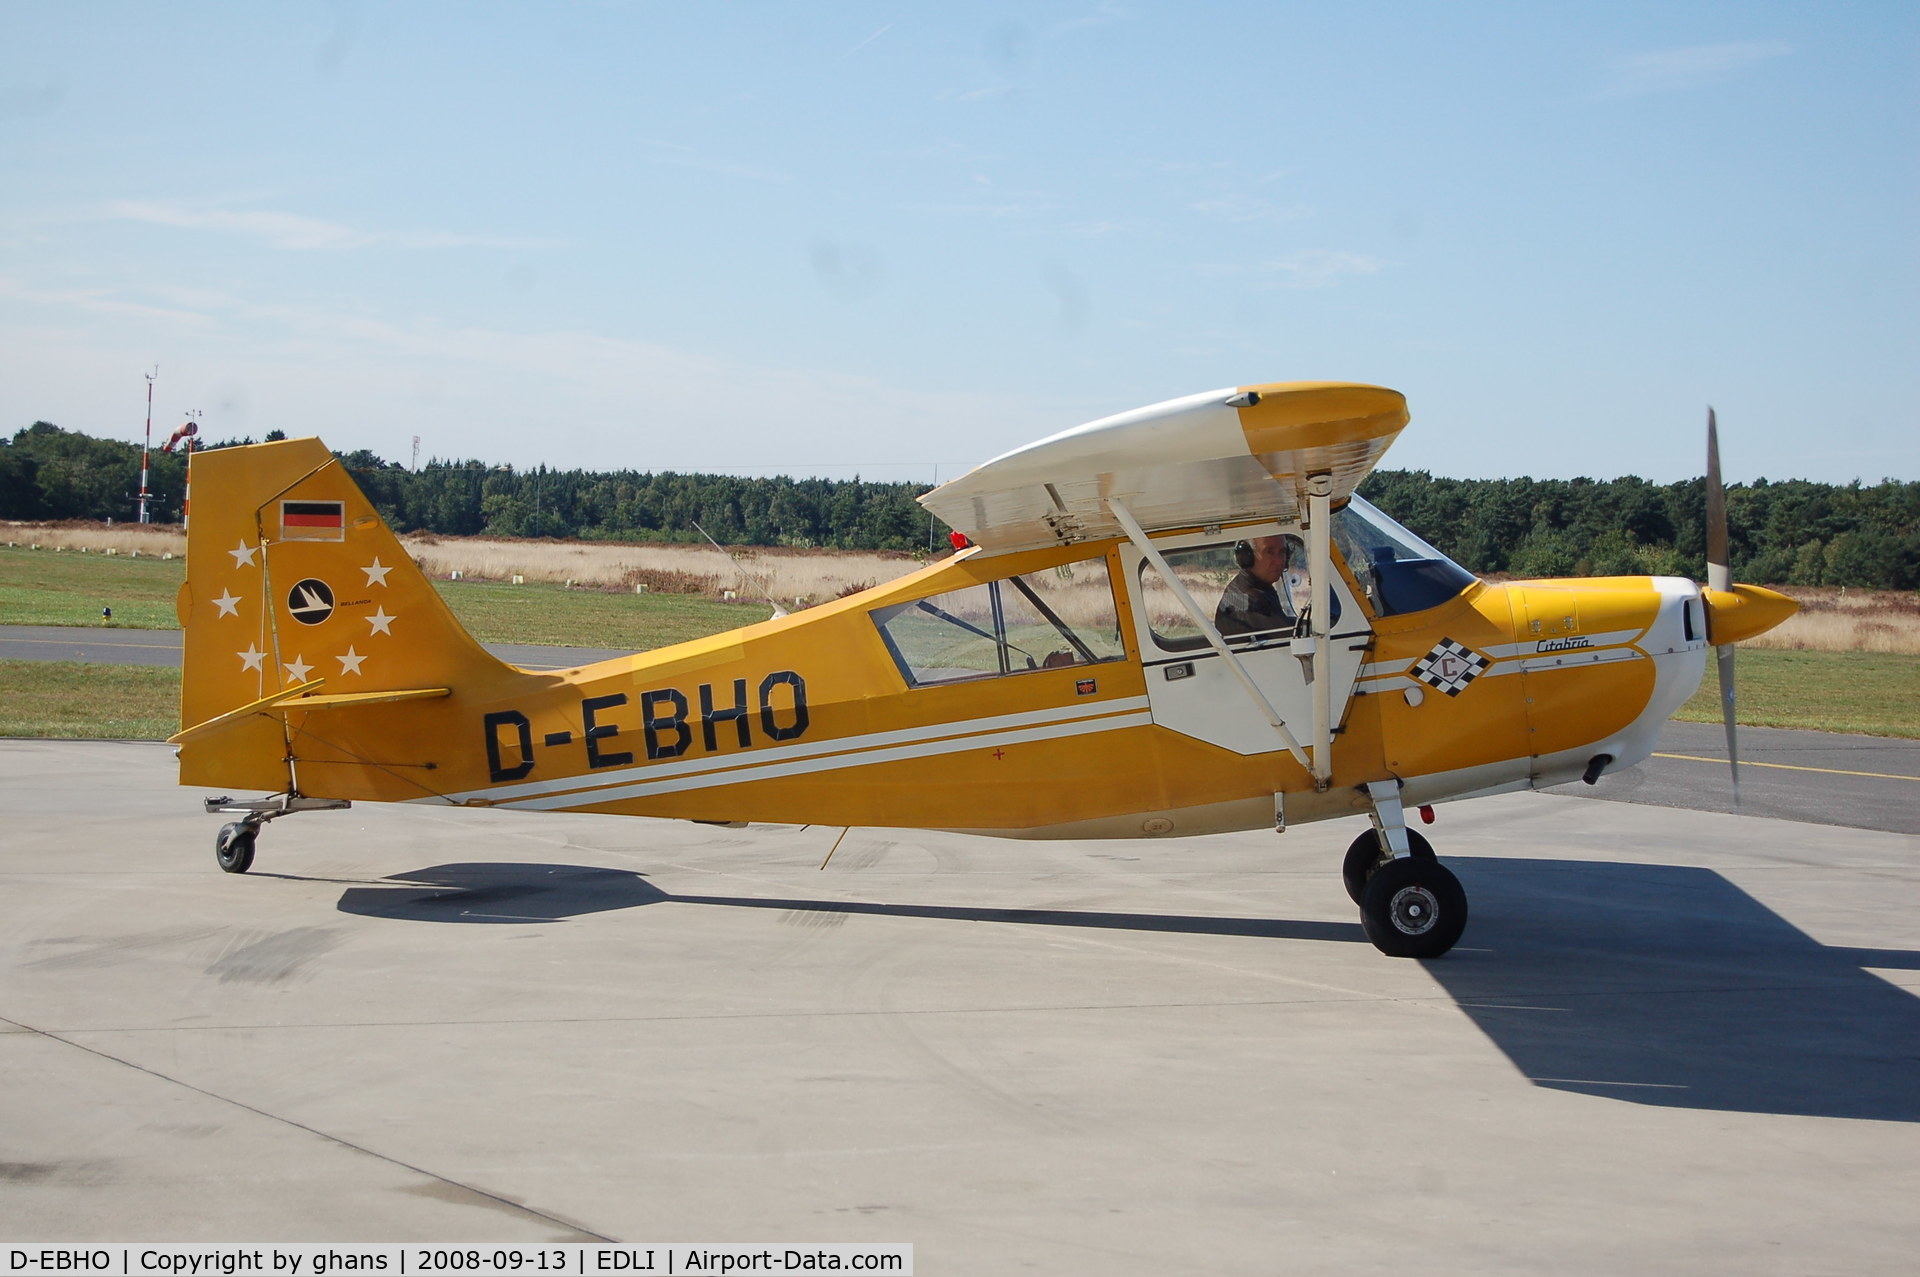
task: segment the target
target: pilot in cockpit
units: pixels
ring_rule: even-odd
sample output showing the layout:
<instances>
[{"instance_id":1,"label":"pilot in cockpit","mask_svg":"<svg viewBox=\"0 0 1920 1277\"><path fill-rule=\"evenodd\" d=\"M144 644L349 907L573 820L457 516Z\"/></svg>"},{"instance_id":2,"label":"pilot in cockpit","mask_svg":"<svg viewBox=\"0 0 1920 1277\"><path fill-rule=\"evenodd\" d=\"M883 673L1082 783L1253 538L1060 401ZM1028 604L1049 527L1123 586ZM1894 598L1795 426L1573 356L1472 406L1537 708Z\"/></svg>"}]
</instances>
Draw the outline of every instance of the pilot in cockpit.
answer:
<instances>
[{"instance_id":1,"label":"pilot in cockpit","mask_svg":"<svg viewBox=\"0 0 1920 1277\"><path fill-rule=\"evenodd\" d=\"M1240 570L1228 585L1215 608L1215 624L1223 636L1281 632L1298 635L1306 632L1306 617L1311 596L1304 544L1295 536L1275 535L1252 538L1235 545L1234 554Z\"/></svg>"},{"instance_id":2,"label":"pilot in cockpit","mask_svg":"<svg viewBox=\"0 0 1920 1277\"><path fill-rule=\"evenodd\" d=\"M1251 538L1234 546L1234 555L1240 571L1229 583L1216 606L1214 622L1223 637L1293 629L1299 616L1275 586L1288 574L1290 555L1286 536L1275 535Z\"/></svg>"}]
</instances>

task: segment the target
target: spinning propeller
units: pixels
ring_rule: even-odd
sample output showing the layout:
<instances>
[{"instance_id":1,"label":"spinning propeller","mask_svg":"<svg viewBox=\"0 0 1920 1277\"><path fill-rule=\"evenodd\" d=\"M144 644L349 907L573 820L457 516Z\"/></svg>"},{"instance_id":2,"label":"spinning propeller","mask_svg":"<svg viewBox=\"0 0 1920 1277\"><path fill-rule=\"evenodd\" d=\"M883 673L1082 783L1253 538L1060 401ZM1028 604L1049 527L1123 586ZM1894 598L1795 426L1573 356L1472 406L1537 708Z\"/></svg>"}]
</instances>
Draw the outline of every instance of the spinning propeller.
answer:
<instances>
[{"instance_id":1,"label":"spinning propeller","mask_svg":"<svg viewBox=\"0 0 1920 1277\"><path fill-rule=\"evenodd\" d=\"M1707 530L1707 587L1709 591L1727 592L1732 589L1726 502L1720 467L1715 411L1709 406L1707 430L1706 508ZM1740 805L1735 692L1735 646L1730 642L1716 647L1721 706L1726 736L1735 807ZM1711 618L1712 606L1709 602L1708 611ZM1709 619L1709 635L1713 627Z\"/></svg>"},{"instance_id":2,"label":"spinning propeller","mask_svg":"<svg viewBox=\"0 0 1920 1277\"><path fill-rule=\"evenodd\" d=\"M1702 595L1707 616L1707 638L1715 645L1722 711L1736 808L1740 805L1735 692L1735 643L1773 628L1799 608L1796 601L1763 587L1733 584L1731 575L1726 501L1721 475L1715 414L1710 406L1707 430L1706 511L1707 523L1707 583Z\"/></svg>"}]
</instances>

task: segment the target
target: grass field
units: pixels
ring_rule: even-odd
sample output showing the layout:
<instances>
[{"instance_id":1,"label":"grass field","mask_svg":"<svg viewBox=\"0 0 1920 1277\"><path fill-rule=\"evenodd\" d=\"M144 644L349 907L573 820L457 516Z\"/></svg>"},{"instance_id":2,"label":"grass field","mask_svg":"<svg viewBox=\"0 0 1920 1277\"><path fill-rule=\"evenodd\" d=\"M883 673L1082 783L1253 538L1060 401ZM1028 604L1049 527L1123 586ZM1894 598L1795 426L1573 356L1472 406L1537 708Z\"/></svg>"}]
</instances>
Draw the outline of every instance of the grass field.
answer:
<instances>
[{"instance_id":1,"label":"grass field","mask_svg":"<svg viewBox=\"0 0 1920 1277\"><path fill-rule=\"evenodd\" d=\"M137 558L71 551L0 547L0 624L102 626L102 607L112 607L112 626L120 628L178 629L174 601L184 577L184 559L143 555Z\"/></svg>"},{"instance_id":2,"label":"grass field","mask_svg":"<svg viewBox=\"0 0 1920 1277\"><path fill-rule=\"evenodd\" d=\"M1898 654L1751 649L1742 646L1736 659L1737 717L1740 724L1856 733L1920 739L1920 657ZM1722 722L1717 674L1712 657L1700 690L1674 717L1691 722Z\"/></svg>"},{"instance_id":3,"label":"grass field","mask_svg":"<svg viewBox=\"0 0 1920 1277\"><path fill-rule=\"evenodd\" d=\"M771 611L764 602L725 602L690 594L619 594L539 583L511 584L435 581L435 585L464 627L482 642L549 644L644 651L768 619Z\"/></svg>"},{"instance_id":4,"label":"grass field","mask_svg":"<svg viewBox=\"0 0 1920 1277\"><path fill-rule=\"evenodd\" d=\"M766 604L753 601L727 602L696 594L651 593L640 595L533 582L522 585L442 580L433 583L464 626L482 642L532 643L646 650L763 620L770 614ZM183 560L0 548L0 624L160 629L178 629L174 598L184 578ZM112 622L102 621L101 608L112 607Z\"/></svg>"},{"instance_id":5,"label":"grass field","mask_svg":"<svg viewBox=\"0 0 1920 1277\"><path fill-rule=\"evenodd\" d=\"M64 662L0 661L0 737L87 739L163 739L178 730L180 674L177 668Z\"/></svg>"}]
</instances>

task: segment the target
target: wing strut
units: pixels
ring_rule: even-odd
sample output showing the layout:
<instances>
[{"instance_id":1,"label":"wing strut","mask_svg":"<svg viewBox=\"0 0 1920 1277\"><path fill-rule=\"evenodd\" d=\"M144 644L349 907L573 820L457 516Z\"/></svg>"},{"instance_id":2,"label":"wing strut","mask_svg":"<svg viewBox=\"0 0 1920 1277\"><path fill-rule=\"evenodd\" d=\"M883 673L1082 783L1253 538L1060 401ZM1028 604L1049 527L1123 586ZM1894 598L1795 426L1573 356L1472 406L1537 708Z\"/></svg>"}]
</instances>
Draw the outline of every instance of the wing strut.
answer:
<instances>
[{"instance_id":1,"label":"wing strut","mask_svg":"<svg viewBox=\"0 0 1920 1277\"><path fill-rule=\"evenodd\" d=\"M1312 643L1313 724L1312 774L1318 790L1327 790L1331 779L1331 680L1330 657L1331 562L1330 549L1332 475L1323 472L1309 475L1306 487L1309 516L1306 529L1309 560L1311 598L1309 624Z\"/></svg>"},{"instance_id":2,"label":"wing strut","mask_svg":"<svg viewBox=\"0 0 1920 1277\"><path fill-rule=\"evenodd\" d=\"M1311 768L1312 764L1305 751L1212 622L1203 612L1120 499L1107 495L1105 502L1132 545L1148 559L1217 654L1221 656L1244 690L1279 736L1287 749L1301 766Z\"/></svg>"}]
</instances>

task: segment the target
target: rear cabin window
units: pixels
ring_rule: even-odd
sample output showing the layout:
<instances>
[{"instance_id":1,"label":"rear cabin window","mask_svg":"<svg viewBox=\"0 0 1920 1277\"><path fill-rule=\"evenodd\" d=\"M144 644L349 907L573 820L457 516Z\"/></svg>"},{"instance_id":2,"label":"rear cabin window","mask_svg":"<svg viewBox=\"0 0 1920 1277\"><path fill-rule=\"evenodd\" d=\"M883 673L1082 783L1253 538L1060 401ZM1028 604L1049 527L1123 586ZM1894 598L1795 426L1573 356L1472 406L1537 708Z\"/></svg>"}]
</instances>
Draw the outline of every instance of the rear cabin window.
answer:
<instances>
[{"instance_id":1,"label":"rear cabin window","mask_svg":"<svg viewBox=\"0 0 1920 1277\"><path fill-rule=\"evenodd\" d=\"M1004 676L1036 670L1096 664L1125 657L1106 559L1095 558L875 610L872 614L884 642L910 686L924 686Z\"/></svg>"}]
</instances>

